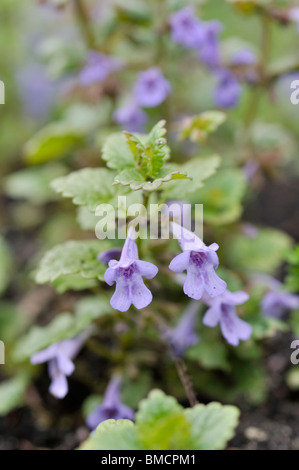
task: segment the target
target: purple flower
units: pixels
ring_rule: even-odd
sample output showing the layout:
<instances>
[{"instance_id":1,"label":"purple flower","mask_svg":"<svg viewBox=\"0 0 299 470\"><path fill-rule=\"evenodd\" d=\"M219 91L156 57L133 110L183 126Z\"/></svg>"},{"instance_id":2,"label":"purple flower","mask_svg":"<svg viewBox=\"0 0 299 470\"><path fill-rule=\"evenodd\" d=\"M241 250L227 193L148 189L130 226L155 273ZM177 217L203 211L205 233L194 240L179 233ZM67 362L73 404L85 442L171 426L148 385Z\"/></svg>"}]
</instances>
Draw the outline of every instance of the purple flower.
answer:
<instances>
[{"instance_id":1,"label":"purple flower","mask_svg":"<svg viewBox=\"0 0 299 470\"><path fill-rule=\"evenodd\" d=\"M203 28L202 23L199 19L195 17L194 13L194 9L191 5L177 11L171 15L169 21L171 28L171 37L173 41L186 47L197 48L201 43L203 39Z\"/></svg>"},{"instance_id":2,"label":"purple flower","mask_svg":"<svg viewBox=\"0 0 299 470\"><path fill-rule=\"evenodd\" d=\"M262 310L264 315L269 317L280 318L290 310L294 309L299 308L299 296L284 291L280 291L270 290L264 296L261 303Z\"/></svg>"},{"instance_id":3,"label":"purple flower","mask_svg":"<svg viewBox=\"0 0 299 470\"><path fill-rule=\"evenodd\" d=\"M289 10L288 15L289 20L295 22L297 25L297 30L299 34L299 7L294 7Z\"/></svg>"},{"instance_id":4,"label":"purple flower","mask_svg":"<svg viewBox=\"0 0 299 470\"><path fill-rule=\"evenodd\" d=\"M215 90L214 97L216 105L222 108L230 108L236 106L240 97L241 91L241 86L237 80L231 72L227 69L223 69L217 73L219 78L218 84Z\"/></svg>"},{"instance_id":5,"label":"purple flower","mask_svg":"<svg viewBox=\"0 0 299 470\"><path fill-rule=\"evenodd\" d=\"M260 167L260 165L258 161L256 160L251 159L250 161L249 159L243 167L243 171L247 180L251 183L254 177L257 173Z\"/></svg>"},{"instance_id":6,"label":"purple flower","mask_svg":"<svg viewBox=\"0 0 299 470\"><path fill-rule=\"evenodd\" d=\"M100 83L104 82L107 77L112 73L120 69L122 65L119 59L91 50L88 54L86 66L82 70L79 75L79 81L82 86L87 86L91 85L95 83Z\"/></svg>"},{"instance_id":7,"label":"purple flower","mask_svg":"<svg viewBox=\"0 0 299 470\"><path fill-rule=\"evenodd\" d=\"M243 66L254 65L257 61L256 55L249 49L243 49L241 50L240 50L234 54L231 61L232 65L239 66Z\"/></svg>"},{"instance_id":8,"label":"purple flower","mask_svg":"<svg viewBox=\"0 0 299 470\"><path fill-rule=\"evenodd\" d=\"M220 22L216 21L211 21L203 23L203 36L201 44L199 48L199 57L202 63L206 65L210 68L214 68L219 66L220 60L219 39L219 35L222 30L222 26Z\"/></svg>"},{"instance_id":9,"label":"purple flower","mask_svg":"<svg viewBox=\"0 0 299 470\"><path fill-rule=\"evenodd\" d=\"M75 366L72 361L80 351L86 338L85 333L72 339L67 339L51 345L47 348L32 355L31 362L34 365L48 362L48 369L51 380L51 384L49 388L50 393L57 398L63 399L68 394L68 386L67 377L73 373Z\"/></svg>"},{"instance_id":10,"label":"purple flower","mask_svg":"<svg viewBox=\"0 0 299 470\"><path fill-rule=\"evenodd\" d=\"M30 64L25 68L20 70L17 74L16 78L21 97L26 113L35 118L43 118L47 116L57 101L57 96L61 91L58 82L51 81L46 75L44 68L42 66L35 64Z\"/></svg>"},{"instance_id":11,"label":"purple flower","mask_svg":"<svg viewBox=\"0 0 299 470\"><path fill-rule=\"evenodd\" d=\"M208 299L204 301L209 305L209 308L204 315L203 322L205 326L214 327L220 322L221 333L230 345L237 346L240 340L246 341L251 336L252 328L248 323L238 317L235 306L243 303L247 301L249 297L247 293L242 291L238 291L233 293L226 291L221 295L213 299Z\"/></svg>"},{"instance_id":12,"label":"purple flower","mask_svg":"<svg viewBox=\"0 0 299 470\"><path fill-rule=\"evenodd\" d=\"M116 258L120 258L121 252L121 248L115 248L111 249L101 253L99 253L97 257L100 262L108 265L109 261Z\"/></svg>"},{"instance_id":13,"label":"purple flower","mask_svg":"<svg viewBox=\"0 0 299 470\"><path fill-rule=\"evenodd\" d=\"M197 301L192 301L187 308L180 319L176 327L165 332L165 338L170 344L176 356L183 356L185 351L190 347L194 345L199 341L199 337L195 332L196 322L199 305Z\"/></svg>"},{"instance_id":14,"label":"purple flower","mask_svg":"<svg viewBox=\"0 0 299 470\"><path fill-rule=\"evenodd\" d=\"M124 128L129 132L143 132L143 127L147 120L147 115L134 101L130 101L125 105L121 108L118 109L114 112L113 117L114 121L120 125Z\"/></svg>"},{"instance_id":15,"label":"purple flower","mask_svg":"<svg viewBox=\"0 0 299 470\"><path fill-rule=\"evenodd\" d=\"M86 420L86 424L93 430L102 422L109 419L119 420L120 419L125 419L134 420L134 413L132 409L121 402L120 393L120 387L121 381L118 376L114 376L111 380L105 392L104 398L102 404L97 406L88 416Z\"/></svg>"},{"instance_id":16,"label":"purple flower","mask_svg":"<svg viewBox=\"0 0 299 470\"><path fill-rule=\"evenodd\" d=\"M134 238L135 232L133 226L128 230L128 235L122 250L121 256L119 261L113 260L109 261L109 267L105 273L105 280L107 284L111 286L116 282L116 290L110 301L112 307L117 310L123 312L127 311L132 304L138 309L142 309L151 303L152 299L152 295L150 291L145 285L142 278L152 279L158 273L158 268L151 263L145 261L139 260L137 246Z\"/></svg>"},{"instance_id":17,"label":"purple flower","mask_svg":"<svg viewBox=\"0 0 299 470\"><path fill-rule=\"evenodd\" d=\"M180 200L169 200L165 202L166 207L162 211L163 216L169 215L174 221L187 228L191 225L191 205L188 201Z\"/></svg>"},{"instance_id":18,"label":"purple flower","mask_svg":"<svg viewBox=\"0 0 299 470\"><path fill-rule=\"evenodd\" d=\"M207 247L198 237L188 230L174 223L171 224L174 237L178 239L183 252L175 257L170 263L169 268L176 273L180 273L187 269L187 276L183 288L185 294L191 298L199 301L205 292L211 297L215 297L223 293L226 288L226 284L215 272L219 264L217 253L219 246L215 243Z\"/></svg>"},{"instance_id":19,"label":"purple flower","mask_svg":"<svg viewBox=\"0 0 299 470\"><path fill-rule=\"evenodd\" d=\"M139 105L145 107L151 108L160 105L164 101L171 91L171 86L169 82L163 75L161 71L158 67L152 67L147 70L139 73L134 88L134 92L135 98Z\"/></svg>"}]
</instances>

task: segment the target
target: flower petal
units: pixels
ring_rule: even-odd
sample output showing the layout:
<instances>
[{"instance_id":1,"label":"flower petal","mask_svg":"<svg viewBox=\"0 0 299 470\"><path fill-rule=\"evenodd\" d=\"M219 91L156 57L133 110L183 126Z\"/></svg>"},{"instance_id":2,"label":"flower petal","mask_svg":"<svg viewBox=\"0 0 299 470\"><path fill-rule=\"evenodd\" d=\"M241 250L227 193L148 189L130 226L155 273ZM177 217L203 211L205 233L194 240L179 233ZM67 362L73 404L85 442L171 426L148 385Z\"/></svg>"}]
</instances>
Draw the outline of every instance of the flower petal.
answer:
<instances>
[{"instance_id":1,"label":"flower petal","mask_svg":"<svg viewBox=\"0 0 299 470\"><path fill-rule=\"evenodd\" d=\"M31 360L30 359L32 365L40 364L46 362L47 362L55 357L57 352L58 347L57 343L55 343L43 350L36 353L32 355Z\"/></svg>"},{"instance_id":2,"label":"flower petal","mask_svg":"<svg viewBox=\"0 0 299 470\"><path fill-rule=\"evenodd\" d=\"M111 306L115 309L120 311L123 312L127 311L131 305L132 302L131 302L129 286L127 280L123 279L120 275L118 278L116 282L116 288L114 293L110 301Z\"/></svg>"},{"instance_id":3,"label":"flower petal","mask_svg":"<svg viewBox=\"0 0 299 470\"><path fill-rule=\"evenodd\" d=\"M230 345L237 346L239 343L239 339L246 340L250 337L252 330L251 326L247 323L239 318L234 310L235 309L230 309L223 313L222 314L220 320L220 324L222 333L224 337Z\"/></svg>"},{"instance_id":4,"label":"flower petal","mask_svg":"<svg viewBox=\"0 0 299 470\"><path fill-rule=\"evenodd\" d=\"M143 281L141 276L137 274L135 274L132 279L130 289L131 300L133 304L137 309L141 309L144 308L150 304L152 300L152 294L150 290L146 287Z\"/></svg>"},{"instance_id":5,"label":"flower petal","mask_svg":"<svg viewBox=\"0 0 299 470\"><path fill-rule=\"evenodd\" d=\"M181 253L174 258L173 259L169 265L169 269L176 273L180 273L187 269L189 263L190 253L189 251L184 251L186 252Z\"/></svg>"},{"instance_id":6,"label":"flower petal","mask_svg":"<svg viewBox=\"0 0 299 470\"><path fill-rule=\"evenodd\" d=\"M155 277L158 272L158 268L153 264L152 263L140 260L136 260L135 264L138 268L141 275L146 278L149 279L151 279Z\"/></svg>"},{"instance_id":7,"label":"flower petal","mask_svg":"<svg viewBox=\"0 0 299 470\"><path fill-rule=\"evenodd\" d=\"M57 398L61 399L65 397L67 395L68 391L68 383L65 375L59 370L58 365L56 360L53 360L49 362L49 373L51 380L52 380L49 388L49 392L54 396Z\"/></svg>"},{"instance_id":8,"label":"flower petal","mask_svg":"<svg viewBox=\"0 0 299 470\"><path fill-rule=\"evenodd\" d=\"M225 281L222 280L216 273L211 263L206 263L203 275L204 283L204 287L208 295L213 298L217 296L222 294L225 290L227 286Z\"/></svg>"},{"instance_id":9,"label":"flower petal","mask_svg":"<svg viewBox=\"0 0 299 470\"><path fill-rule=\"evenodd\" d=\"M105 271L104 278L106 283L111 286L115 283L116 279L117 273L116 269L110 267Z\"/></svg>"},{"instance_id":10,"label":"flower petal","mask_svg":"<svg viewBox=\"0 0 299 470\"><path fill-rule=\"evenodd\" d=\"M183 289L185 294L191 298L196 300L200 300L203 294L204 288L204 286L202 278L199 272L198 273L198 269L195 265L191 264L190 266L189 264L187 271L187 276L184 285Z\"/></svg>"},{"instance_id":11,"label":"flower petal","mask_svg":"<svg viewBox=\"0 0 299 470\"><path fill-rule=\"evenodd\" d=\"M225 301L230 304L233 305L240 305L246 302L249 298L249 294L246 292L242 291L238 291L234 292L226 291L225 296Z\"/></svg>"},{"instance_id":12,"label":"flower petal","mask_svg":"<svg viewBox=\"0 0 299 470\"><path fill-rule=\"evenodd\" d=\"M217 304L212 307L209 308L206 312L203 318L203 323L205 326L212 327L216 327L219 322L221 317L221 313L220 306L221 305Z\"/></svg>"}]
</instances>

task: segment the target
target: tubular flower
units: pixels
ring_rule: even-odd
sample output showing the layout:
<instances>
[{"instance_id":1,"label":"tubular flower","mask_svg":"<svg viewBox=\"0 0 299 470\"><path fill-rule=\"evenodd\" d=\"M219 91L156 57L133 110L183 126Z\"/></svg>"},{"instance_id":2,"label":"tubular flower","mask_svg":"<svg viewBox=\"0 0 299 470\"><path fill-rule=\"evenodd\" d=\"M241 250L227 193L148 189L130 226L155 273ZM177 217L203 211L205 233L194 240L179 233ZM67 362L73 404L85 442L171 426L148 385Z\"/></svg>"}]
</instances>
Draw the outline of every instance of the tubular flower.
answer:
<instances>
[{"instance_id":1,"label":"tubular flower","mask_svg":"<svg viewBox=\"0 0 299 470\"><path fill-rule=\"evenodd\" d=\"M158 271L157 267L151 263L145 261L139 260L137 247L134 237L134 229L131 227L128 232L128 235L122 250L121 256L119 261L114 260L110 260L104 277L107 284L111 286L116 282L116 290L110 301L112 307L123 312L127 311L132 304L138 309L142 309L151 303L152 299L152 295L150 291L144 284L142 277L149 279L155 277Z\"/></svg>"},{"instance_id":2,"label":"tubular flower","mask_svg":"<svg viewBox=\"0 0 299 470\"><path fill-rule=\"evenodd\" d=\"M205 314L203 321L204 325L211 327L215 327L219 322L222 334L229 344L236 346L239 344L239 340L247 340L251 336L252 328L248 323L238 317L236 310L236 305L242 304L248 300L249 296L246 292L240 291L234 292L226 291L222 294L214 299L205 299L205 303L209 304L209 308Z\"/></svg>"},{"instance_id":3,"label":"tubular flower","mask_svg":"<svg viewBox=\"0 0 299 470\"><path fill-rule=\"evenodd\" d=\"M148 108L155 107L161 104L167 97L171 91L171 86L169 82L163 75L161 71L158 67L152 67L147 70L139 73L134 89L135 98L137 102L140 106Z\"/></svg>"},{"instance_id":4,"label":"tubular flower","mask_svg":"<svg viewBox=\"0 0 299 470\"><path fill-rule=\"evenodd\" d=\"M76 357L82 347L86 338L83 334L71 339L67 339L51 345L47 348L32 355L31 362L34 365L48 362L49 375L51 379L51 384L49 388L50 393L57 398L62 399L68 394L68 386L67 377L71 375L74 372L75 366L72 360Z\"/></svg>"},{"instance_id":5,"label":"tubular flower","mask_svg":"<svg viewBox=\"0 0 299 470\"><path fill-rule=\"evenodd\" d=\"M86 422L89 428L94 429L103 421L110 419L118 420L119 419L126 419L133 420L134 416L134 411L129 407L125 405L121 402L120 393L120 387L121 381L118 376L114 376L111 380L105 392L104 398L102 404L97 406L87 417Z\"/></svg>"},{"instance_id":6,"label":"tubular flower","mask_svg":"<svg viewBox=\"0 0 299 470\"><path fill-rule=\"evenodd\" d=\"M171 345L175 355L179 357L184 355L185 351L190 347L198 343L199 339L198 335L195 332L196 322L199 305L197 301L192 301L189 305L177 324L176 327L165 332L165 338Z\"/></svg>"},{"instance_id":7,"label":"tubular flower","mask_svg":"<svg viewBox=\"0 0 299 470\"><path fill-rule=\"evenodd\" d=\"M226 284L215 272L219 264L218 257L216 253L219 247L215 242L208 247L193 233L175 223L171 224L173 234L179 241L180 246L183 252L175 257L170 263L169 268L176 273L180 273L187 269L187 276L183 288L185 294L191 298L199 301L205 292L210 297L215 297L223 293L226 288Z\"/></svg>"}]
</instances>

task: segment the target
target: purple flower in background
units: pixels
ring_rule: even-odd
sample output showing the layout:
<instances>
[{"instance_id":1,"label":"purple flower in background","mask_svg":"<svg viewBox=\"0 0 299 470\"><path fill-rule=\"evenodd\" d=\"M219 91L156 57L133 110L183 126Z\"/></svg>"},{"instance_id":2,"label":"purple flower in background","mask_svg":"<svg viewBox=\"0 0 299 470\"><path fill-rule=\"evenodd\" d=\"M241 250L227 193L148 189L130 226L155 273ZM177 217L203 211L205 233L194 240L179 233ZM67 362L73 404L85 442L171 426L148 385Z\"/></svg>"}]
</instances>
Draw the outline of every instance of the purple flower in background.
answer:
<instances>
[{"instance_id":1,"label":"purple flower in background","mask_svg":"<svg viewBox=\"0 0 299 470\"><path fill-rule=\"evenodd\" d=\"M90 50L88 54L86 66L82 70L79 75L79 81L82 86L87 86L91 85L95 83L100 83L104 82L107 77L112 73L120 69L122 65L120 60L114 57L103 54L93 50Z\"/></svg>"},{"instance_id":2,"label":"purple flower in background","mask_svg":"<svg viewBox=\"0 0 299 470\"><path fill-rule=\"evenodd\" d=\"M241 86L233 74L227 69L223 69L220 71L218 71L218 76L219 80L215 90L214 97L216 105L222 108L230 108L236 106L240 97L242 91Z\"/></svg>"},{"instance_id":3,"label":"purple flower in background","mask_svg":"<svg viewBox=\"0 0 299 470\"><path fill-rule=\"evenodd\" d=\"M171 28L171 37L173 41L186 47L197 48L201 43L203 39L203 31L202 22L194 15L194 7L188 6L184 8L177 11L171 15L169 21Z\"/></svg>"},{"instance_id":4,"label":"purple flower in background","mask_svg":"<svg viewBox=\"0 0 299 470\"><path fill-rule=\"evenodd\" d=\"M143 132L143 127L147 120L147 115L133 100L121 108L118 109L114 112L113 117L114 121L130 132Z\"/></svg>"},{"instance_id":5,"label":"purple flower in background","mask_svg":"<svg viewBox=\"0 0 299 470\"><path fill-rule=\"evenodd\" d=\"M83 334L71 339L67 339L51 345L47 348L32 355L31 362L34 365L48 362L48 369L51 380L51 384L49 388L50 393L57 398L62 399L68 394L68 386L67 377L73 373L75 366L72 360L76 357L83 345L86 338L86 334Z\"/></svg>"},{"instance_id":6,"label":"purple flower in background","mask_svg":"<svg viewBox=\"0 0 299 470\"><path fill-rule=\"evenodd\" d=\"M121 248L113 248L111 249L106 251L98 254L97 258L101 263L106 264L108 265L109 261L116 258L120 258L121 252Z\"/></svg>"},{"instance_id":7,"label":"purple flower in background","mask_svg":"<svg viewBox=\"0 0 299 470\"><path fill-rule=\"evenodd\" d=\"M199 337L195 332L196 322L199 305L197 301L192 301L187 308L180 319L176 327L165 332L165 339L170 343L175 355L179 357L184 355L185 351L190 347L194 345L199 341Z\"/></svg>"},{"instance_id":8,"label":"purple flower in background","mask_svg":"<svg viewBox=\"0 0 299 470\"><path fill-rule=\"evenodd\" d=\"M271 317L280 318L289 311L294 309L299 308L299 296L283 291L279 290L275 291L270 289L264 296L261 303L262 310L264 315Z\"/></svg>"},{"instance_id":9,"label":"purple flower in background","mask_svg":"<svg viewBox=\"0 0 299 470\"><path fill-rule=\"evenodd\" d=\"M262 274L256 274L252 280L254 284L263 285L268 289L263 298L261 302L261 308L264 315L269 317L280 318L284 315L289 311L294 309L299 308L299 296L288 292L283 290L283 284L279 281L271 276Z\"/></svg>"},{"instance_id":10,"label":"purple flower in background","mask_svg":"<svg viewBox=\"0 0 299 470\"><path fill-rule=\"evenodd\" d=\"M258 161L252 159L248 161L247 162L243 167L243 171L247 180L251 183L254 177L257 173L260 167L260 165Z\"/></svg>"},{"instance_id":11,"label":"purple flower in background","mask_svg":"<svg viewBox=\"0 0 299 470\"><path fill-rule=\"evenodd\" d=\"M288 15L289 20L295 22L297 25L297 30L299 34L299 7L294 7L289 10Z\"/></svg>"},{"instance_id":12,"label":"purple flower in background","mask_svg":"<svg viewBox=\"0 0 299 470\"><path fill-rule=\"evenodd\" d=\"M109 419L119 420L120 419L125 419L134 420L134 411L129 407L125 405L121 402L120 393L120 387L121 381L118 376L114 376L111 380L105 392L104 398L102 404L97 406L88 416L86 420L86 424L93 430L102 422Z\"/></svg>"},{"instance_id":13,"label":"purple flower in background","mask_svg":"<svg viewBox=\"0 0 299 470\"><path fill-rule=\"evenodd\" d=\"M191 205L188 201L178 200L169 200L164 204L167 206L162 209L162 215L168 216L173 218L174 222L191 229Z\"/></svg>"},{"instance_id":14,"label":"purple flower in background","mask_svg":"<svg viewBox=\"0 0 299 470\"><path fill-rule=\"evenodd\" d=\"M201 44L199 48L199 57L201 62L210 68L214 68L219 66L220 60L219 39L219 35L222 30L222 24L217 21L211 21L203 23L203 36Z\"/></svg>"},{"instance_id":15,"label":"purple flower in background","mask_svg":"<svg viewBox=\"0 0 299 470\"><path fill-rule=\"evenodd\" d=\"M152 299L152 295L150 291L145 285L142 278L152 279L158 273L158 268L151 263L139 260L137 246L134 238L135 232L133 226L128 230L128 235L122 250L121 256L119 261L113 260L109 261L109 267L105 273L105 280L107 284L111 286L116 282L116 290L110 301L112 308L123 312L127 311L132 304L138 309L142 309L151 303Z\"/></svg>"},{"instance_id":16,"label":"purple flower in background","mask_svg":"<svg viewBox=\"0 0 299 470\"><path fill-rule=\"evenodd\" d=\"M231 60L232 65L239 66L254 65L257 61L256 55L249 49L244 49L240 50L234 54Z\"/></svg>"},{"instance_id":17,"label":"purple flower in background","mask_svg":"<svg viewBox=\"0 0 299 470\"><path fill-rule=\"evenodd\" d=\"M219 246L215 243L207 247L198 237L188 230L174 223L171 223L173 234L175 238L179 239L179 243L183 252L175 257L170 263L169 268L176 273L180 273L187 269L187 275L183 289L185 294L191 298L198 300L202 297L205 292L211 297L215 297L223 293L226 288L226 284L215 272L219 264L217 253Z\"/></svg>"},{"instance_id":18,"label":"purple flower in background","mask_svg":"<svg viewBox=\"0 0 299 470\"><path fill-rule=\"evenodd\" d=\"M139 73L134 88L134 95L136 100L140 106L151 108L160 105L167 97L171 91L171 86L169 82L163 75L161 71L158 67L152 67L147 70Z\"/></svg>"},{"instance_id":19,"label":"purple flower in background","mask_svg":"<svg viewBox=\"0 0 299 470\"><path fill-rule=\"evenodd\" d=\"M47 77L44 69L42 66L35 64L31 64L17 73L16 79L20 93L20 96L23 103L26 114L27 114L35 118L43 118L47 116L55 104L59 89L58 83L52 81Z\"/></svg>"},{"instance_id":20,"label":"purple flower in background","mask_svg":"<svg viewBox=\"0 0 299 470\"><path fill-rule=\"evenodd\" d=\"M242 304L248 300L249 296L246 292L240 291L232 293L230 291L226 291L221 295L213 299L205 299L205 302L209 305L209 309L207 310L203 319L204 326L215 327L219 322L222 334L229 344L236 346L239 344L239 340L245 341L251 336L252 328L250 324L239 318L236 312L236 305Z\"/></svg>"}]
</instances>

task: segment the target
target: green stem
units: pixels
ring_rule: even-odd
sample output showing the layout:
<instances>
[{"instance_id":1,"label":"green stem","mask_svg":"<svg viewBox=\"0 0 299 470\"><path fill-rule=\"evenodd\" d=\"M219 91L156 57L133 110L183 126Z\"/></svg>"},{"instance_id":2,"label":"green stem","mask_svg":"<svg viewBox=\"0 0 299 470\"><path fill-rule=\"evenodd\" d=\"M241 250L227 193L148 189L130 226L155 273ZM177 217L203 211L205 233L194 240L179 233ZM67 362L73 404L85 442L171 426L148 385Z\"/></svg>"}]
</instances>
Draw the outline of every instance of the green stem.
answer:
<instances>
[{"instance_id":1,"label":"green stem","mask_svg":"<svg viewBox=\"0 0 299 470\"><path fill-rule=\"evenodd\" d=\"M83 0L73 0L74 6L75 11L78 23L82 33L82 35L89 49L96 49L96 42L92 28L90 22L90 18L88 10Z\"/></svg>"}]
</instances>

